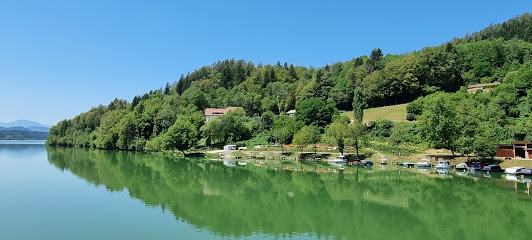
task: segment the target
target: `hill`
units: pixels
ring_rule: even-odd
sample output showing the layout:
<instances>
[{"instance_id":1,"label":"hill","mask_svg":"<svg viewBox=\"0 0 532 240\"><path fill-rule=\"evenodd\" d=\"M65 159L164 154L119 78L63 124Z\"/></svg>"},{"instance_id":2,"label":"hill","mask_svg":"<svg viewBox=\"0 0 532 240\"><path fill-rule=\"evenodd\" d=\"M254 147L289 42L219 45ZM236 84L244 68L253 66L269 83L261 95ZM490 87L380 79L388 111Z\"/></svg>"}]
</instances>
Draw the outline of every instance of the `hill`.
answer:
<instances>
[{"instance_id":1,"label":"hill","mask_svg":"<svg viewBox=\"0 0 532 240\"><path fill-rule=\"evenodd\" d=\"M48 137L48 133L46 132L23 131L17 130L2 130L4 131L0 131L0 140L46 140Z\"/></svg>"},{"instance_id":2,"label":"hill","mask_svg":"<svg viewBox=\"0 0 532 240\"><path fill-rule=\"evenodd\" d=\"M462 139L463 143L472 143L481 135L482 141L465 151L489 149L497 142L509 142L513 140L532 139L528 122L532 109L532 92L528 91L532 86L532 16L527 13L503 23L492 26L462 38L455 38L441 45L399 55L385 54L378 48L371 51L370 56L359 56L349 61L336 63L317 68L278 62L272 66L231 59L217 62L181 76L178 82L133 98L131 102L117 98L106 106L100 105L69 120L61 121L51 128L48 144L116 149L154 151L179 148L184 149L197 146L199 139L204 139L201 144L209 146L251 140L265 144L272 143L290 143L298 132L298 140L321 139L328 141L344 134L345 126L340 123L332 125L331 113L337 110L353 111L353 102L368 109L366 118L388 117L402 121L404 114L402 109L393 110L379 107L411 102L409 116L433 121L434 125L404 126L405 132L393 131L399 134L417 135L410 138L399 137L394 139L421 142L430 138L435 142L440 136L433 134L436 127L440 127L439 118L423 113L444 114L450 119L442 123L450 125L460 121L461 126L472 126L466 134L471 137ZM206 108L224 108L229 106L242 107L243 112L205 123L203 113ZM490 93L466 95L465 86L477 83L489 83L496 81L502 82ZM392 125L372 128L379 131L373 135L380 139L390 137ZM452 140L434 144L434 146L453 147L457 145ZM292 108L297 110L295 118L285 117L284 113ZM472 109L481 113L475 115L480 121L466 118ZM453 109L452 104L462 104L470 109ZM318 125L319 129L304 128L303 125ZM443 134L448 130L445 125L439 133ZM460 93L449 97L444 93ZM298 111L304 104L307 111ZM424 96L428 101L417 101ZM454 133L444 137L457 137ZM320 137L329 134L329 139Z\"/></svg>"},{"instance_id":3,"label":"hill","mask_svg":"<svg viewBox=\"0 0 532 240\"><path fill-rule=\"evenodd\" d=\"M28 128L32 127L43 128L50 128L46 126L37 122L28 120L16 120L16 121L5 123L0 123L0 127L8 128L11 127L21 127Z\"/></svg>"}]
</instances>

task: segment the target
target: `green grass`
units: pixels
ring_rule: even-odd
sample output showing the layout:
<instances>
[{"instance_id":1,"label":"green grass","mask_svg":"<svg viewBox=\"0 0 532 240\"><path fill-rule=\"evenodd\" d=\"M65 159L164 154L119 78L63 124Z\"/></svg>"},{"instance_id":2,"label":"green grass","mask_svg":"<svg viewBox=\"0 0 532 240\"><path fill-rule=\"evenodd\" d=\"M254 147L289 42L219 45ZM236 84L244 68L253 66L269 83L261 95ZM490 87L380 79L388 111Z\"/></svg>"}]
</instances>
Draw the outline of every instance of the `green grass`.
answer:
<instances>
[{"instance_id":1,"label":"green grass","mask_svg":"<svg viewBox=\"0 0 532 240\"><path fill-rule=\"evenodd\" d=\"M407 103L398 105L382 107L367 109L364 110L364 115L363 122L370 121L374 121L380 119L387 119L396 122L406 122L406 109ZM348 119L353 119L352 111L341 113L345 116L350 118Z\"/></svg>"}]
</instances>

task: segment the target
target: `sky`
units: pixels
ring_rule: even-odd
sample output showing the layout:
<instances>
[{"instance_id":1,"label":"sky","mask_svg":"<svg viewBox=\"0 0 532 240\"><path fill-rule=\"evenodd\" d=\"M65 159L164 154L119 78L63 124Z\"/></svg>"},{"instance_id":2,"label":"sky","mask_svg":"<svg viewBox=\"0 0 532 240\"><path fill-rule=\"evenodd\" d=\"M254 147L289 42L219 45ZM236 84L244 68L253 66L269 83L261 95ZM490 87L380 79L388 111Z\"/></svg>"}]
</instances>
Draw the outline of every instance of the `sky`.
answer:
<instances>
[{"instance_id":1,"label":"sky","mask_svg":"<svg viewBox=\"0 0 532 240\"><path fill-rule=\"evenodd\" d=\"M318 67L368 54L375 48L381 48L384 53L398 54L441 44L454 38L478 31L491 24L500 23L532 10L532 0L482 1L340 1L181 1L91 0L49 1L1 0L0 5L0 123L22 119L31 120L50 125L64 119L69 119L100 104L106 105L116 98L130 100L134 97L177 81L180 75L224 59L242 59L256 63L271 64L288 62L296 65Z\"/></svg>"}]
</instances>

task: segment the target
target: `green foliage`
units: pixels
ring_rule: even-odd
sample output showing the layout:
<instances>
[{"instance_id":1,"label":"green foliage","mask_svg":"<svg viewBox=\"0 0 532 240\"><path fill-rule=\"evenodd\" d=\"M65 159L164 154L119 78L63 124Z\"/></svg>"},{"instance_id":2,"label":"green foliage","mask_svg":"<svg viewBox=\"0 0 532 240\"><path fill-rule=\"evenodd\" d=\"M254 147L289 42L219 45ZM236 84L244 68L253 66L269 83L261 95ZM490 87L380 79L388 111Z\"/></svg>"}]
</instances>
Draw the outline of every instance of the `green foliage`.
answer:
<instances>
[{"instance_id":1,"label":"green foliage","mask_svg":"<svg viewBox=\"0 0 532 240\"><path fill-rule=\"evenodd\" d=\"M437 93L425 99L425 105L423 113L420 118L420 123L421 133L435 148L444 148L454 150L454 145L457 134L457 131L455 105L450 99L449 95L444 93Z\"/></svg>"},{"instance_id":2,"label":"green foliage","mask_svg":"<svg viewBox=\"0 0 532 240\"><path fill-rule=\"evenodd\" d=\"M297 106L295 116L296 120L300 121L307 125L315 125L319 127L324 127L331 122L334 116L338 114L337 109L333 105L327 104L323 101L315 98L311 98L303 101Z\"/></svg>"},{"instance_id":3,"label":"green foliage","mask_svg":"<svg viewBox=\"0 0 532 240\"><path fill-rule=\"evenodd\" d=\"M392 121L385 119L381 119L379 120L370 122L371 125L370 134L376 138L386 138L391 136L391 130L394 126L394 124Z\"/></svg>"},{"instance_id":4,"label":"green foliage","mask_svg":"<svg viewBox=\"0 0 532 240\"><path fill-rule=\"evenodd\" d=\"M171 126L163 137L164 145L165 148L173 150L175 149L179 150L185 154L185 151L194 146L198 139L197 136L198 136L196 127L189 121L184 118L179 119Z\"/></svg>"},{"instance_id":5,"label":"green foliage","mask_svg":"<svg viewBox=\"0 0 532 240\"><path fill-rule=\"evenodd\" d=\"M423 110L423 97L419 97L419 98L409 103L406 108L407 114L407 120L412 121L417 119L421 114Z\"/></svg>"},{"instance_id":6,"label":"green foliage","mask_svg":"<svg viewBox=\"0 0 532 240\"><path fill-rule=\"evenodd\" d=\"M1 131L0 132L0 140L46 140L48 137L48 133L46 132L23 131L19 130L3 130Z\"/></svg>"},{"instance_id":7,"label":"green foliage","mask_svg":"<svg viewBox=\"0 0 532 240\"><path fill-rule=\"evenodd\" d=\"M353 104L353 115L355 122L361 123L363 119L364 113L364 107L365 105L363 97L363 91L361 87L356 87L354 91Z\"/></svg>"}]
</instances>

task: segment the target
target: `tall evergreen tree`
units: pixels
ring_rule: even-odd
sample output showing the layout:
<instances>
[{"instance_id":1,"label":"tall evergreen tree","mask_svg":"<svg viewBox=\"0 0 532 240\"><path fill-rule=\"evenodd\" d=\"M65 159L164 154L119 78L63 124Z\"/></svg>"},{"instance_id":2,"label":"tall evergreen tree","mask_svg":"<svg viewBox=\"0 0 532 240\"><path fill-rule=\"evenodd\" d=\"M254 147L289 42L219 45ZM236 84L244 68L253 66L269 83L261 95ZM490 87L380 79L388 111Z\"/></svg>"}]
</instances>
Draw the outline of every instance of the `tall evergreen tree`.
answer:
<instances>
[{"instance_id":1,"label":"tall evergreen tree","mask_svg":"<svg viewBox=\"0 0 532 240\"><path fill-rule=\"evenodd\" d=\"M356 123L361 123L363 119L363 112L365 103L364 102L363 95L363 91L362 87L358 86L357 86L354 91L353 104L353 116Z\"/></svg>"}]
</instances>

